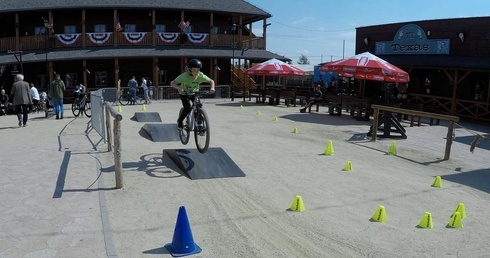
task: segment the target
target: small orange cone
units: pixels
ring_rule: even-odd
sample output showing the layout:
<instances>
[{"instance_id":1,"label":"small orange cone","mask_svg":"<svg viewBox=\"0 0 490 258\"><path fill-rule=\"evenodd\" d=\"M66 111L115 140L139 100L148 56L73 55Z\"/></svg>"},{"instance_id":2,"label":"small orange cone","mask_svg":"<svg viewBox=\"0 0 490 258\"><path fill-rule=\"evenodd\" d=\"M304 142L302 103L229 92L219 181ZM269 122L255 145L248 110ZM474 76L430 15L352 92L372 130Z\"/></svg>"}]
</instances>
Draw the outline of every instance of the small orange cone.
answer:
<instances>
[{"instance_id":1,"label":"small orange cone","mask_svg":"<svg viewBox=\"0 0 490 258\"><path fill-rule=\"evenodd\" d=\"M372 220L379 222L386 222L387 220L386 211L384 206L380 205L375 212L372 217Z\"/></svg>"},{"instance_id":2,"label":"small orange cone","mask_svg":"<svg viewBox=\"0 0 490 258\"><path fill-rule=\"evenodd\" d=\"M459 203L457 207L453 213L454 214L455 212L459 212L461 216L462 219L466 218L466 216L465 207L463 203Z\"/></svg>"},{"instance_id":3,"label":"small orange cone","mask_svg":"<svg viewBox=\"0 0 490 258\"><path fill-rule=\"evenodd\" d=\"M432 185L432 187L437 187L441 188L442 187L442 183L441 178L440 176L436 176L436 177Z\"/></svg>"},{"instance_id":4,"label":"small orange cone","mask_svg":"<svg viewBox=\"0 0 490 258\"><path fill-rule=\"evenodd\" d=\"M454 212L450 221L448 224L449 227L456 228L463 228L461 214L458 212Z\"/></svg>"},{"instance_id":5,"label":"small orange cone","mask_svg":"<svg viewBox=\"0 0 490 258\"><path fill-rule=\"evenodd\" d=\"M301 196L297 195L293 201L291 205L290 210L294 211L298 211L301 212L305 210L305 207Z\"/></svg>"},{"instance_id":6,"label":"small orange cone","mask_svg":"<svg viewBox=\"0 0 490 258\"><path fill-rule=\"evenodd\" d=\"M425 213L422 218L419 224L417 225L421 228L433 228L433 226L432 217L430 212L425 212Z\"/></svg>"},{"instance_id":7,"label":"small orange cone","mask_svg":"<svg viewBox=\"0 0 490 258\"><path fill-rule=\"evenodd\" d=\"M324 151L324 155L333 155L334 153L333 143L332 140L329 140L326 147L325 147Z\"/></svg>"},{"instance_id":8,"label":"small orange cone","mask_svg":"<svg viewBox=\"0 0 490 258\"><path fill-rule=\"evenodd\" d=\"M347 162L343 170L346 171L352 171L353 167L352 169L352 165L351 161L347 161Z\"/></svg>"}]
</instances>

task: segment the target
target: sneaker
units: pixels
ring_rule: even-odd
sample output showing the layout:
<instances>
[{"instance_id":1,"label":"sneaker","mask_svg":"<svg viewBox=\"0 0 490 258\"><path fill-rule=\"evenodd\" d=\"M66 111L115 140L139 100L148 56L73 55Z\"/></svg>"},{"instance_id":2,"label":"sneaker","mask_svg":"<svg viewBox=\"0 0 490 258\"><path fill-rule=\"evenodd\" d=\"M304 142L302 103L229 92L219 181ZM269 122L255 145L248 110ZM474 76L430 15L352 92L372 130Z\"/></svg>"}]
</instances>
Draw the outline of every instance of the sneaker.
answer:
<instances>
[{"instance_id":1,"label":"sneaker","mask_svg":"<svg viewBox=\"0 0 490 258\"><path fill-rule=\"evenodd\" d=\"M300 109L301 114L302 113L305 113L307 111L305 110L307 109L304 108Z\"/></svg>"},{"instance_id":2,"label":"sneaker","mask_svg":"<svg viewBox=\"0 0 490 258\"><path fill-rule=\"evenodd\" d=\"M56 114L56 119L60 119L58 114L57 116Z\"/></svg>"},{"instance_id":3,"label":"sneaker","mask_svg":"<svg viewBox=\"0 0 490 258\"><path fill-rule=\"evenodd\" d=\"M23 124L23 127L26 127L27 125L28 124Z\"/></svg>"},{"instance_id":4,"label":"sneaker","mask_svg":"<svg viewBox=\"0 0 490 258\"><path fill-rule=\"evenodd\" d=\"M60 119L63 119L63 114L61 114Z\"/></svg>"},{"instance_id":5,"label":"sneaker","mask_svg":"<svg viewBox=\"0 0 490 258\"><path fill-rule=\"evenodd\" d=\"M21 127L22 125L22 123L19 119L18 126Z\"/></svg>"},{"instance_id":6,"label":"sneaker","mask_svg":"<svg viewBox=\"0 0 490 258\"><path fill-rule=\"evenodd\" d=\"M183 123L178 121L177 124L177 128L179 131L183 130Z\"/></svg>"}]
</instances>

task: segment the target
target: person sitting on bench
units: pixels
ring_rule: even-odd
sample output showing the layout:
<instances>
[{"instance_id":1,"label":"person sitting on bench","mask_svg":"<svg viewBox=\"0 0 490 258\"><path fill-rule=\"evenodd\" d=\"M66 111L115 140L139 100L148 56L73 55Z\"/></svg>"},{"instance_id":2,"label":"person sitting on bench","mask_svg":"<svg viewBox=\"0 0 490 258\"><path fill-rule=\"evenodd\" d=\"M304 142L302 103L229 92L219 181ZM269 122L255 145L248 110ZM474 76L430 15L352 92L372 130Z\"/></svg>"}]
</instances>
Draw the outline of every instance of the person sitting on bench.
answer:
<instances>
[{"instance_id":1,"label":"person sitting on bench","mask_svg":"<svg viewBox=\"0 0 490 258\"><path fill-rule=\"evenodd\" d=\"M302 113L305 113L307 109L311 107L313 105L320 102L322 99L322 92L319 86L320 85L314 85L314 89L313 98L310 98L306 103L304 107L300 109L301 114Z\"/></svg>"}]
</instances>

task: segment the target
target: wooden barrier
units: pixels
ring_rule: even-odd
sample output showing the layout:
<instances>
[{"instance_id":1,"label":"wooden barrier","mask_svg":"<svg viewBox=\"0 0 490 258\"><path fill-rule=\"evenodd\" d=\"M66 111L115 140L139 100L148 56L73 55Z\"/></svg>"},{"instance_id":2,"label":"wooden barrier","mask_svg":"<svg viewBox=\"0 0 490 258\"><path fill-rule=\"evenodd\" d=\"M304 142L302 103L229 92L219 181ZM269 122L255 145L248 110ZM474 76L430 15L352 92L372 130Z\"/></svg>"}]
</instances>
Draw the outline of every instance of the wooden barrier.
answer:
<instances>
[{"instance_id":1,"label":"wooden barrier","mask_svg":"<svg viewBox=\"0 0 490 258\"><path fill-rule=\"evenodd\" d=\"M452 143L452 134L454 126L454 123L459 121L459 117L434 113L405 109L386 106L372 104L371 107L374 111L374 116L372 130L372 141L376 141L377 137L377 131L379 115L379 111L391 112L392 113L405 114L413 116L417 116L430 118L444 120L448 120L448 129L446 139L446 143L444 160L449 160L450 155L450 151Z\"/></svg>"}]
</instances>

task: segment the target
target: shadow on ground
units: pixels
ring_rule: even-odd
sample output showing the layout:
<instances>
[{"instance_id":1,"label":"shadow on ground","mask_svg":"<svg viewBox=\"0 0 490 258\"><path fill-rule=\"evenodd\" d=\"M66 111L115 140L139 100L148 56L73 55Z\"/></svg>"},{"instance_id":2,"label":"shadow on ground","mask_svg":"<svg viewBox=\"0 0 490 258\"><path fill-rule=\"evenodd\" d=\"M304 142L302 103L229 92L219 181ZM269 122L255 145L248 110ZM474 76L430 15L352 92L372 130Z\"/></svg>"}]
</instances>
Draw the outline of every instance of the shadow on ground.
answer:
<instances>
[{"instance_id":1,"label":"shadow on ground","mask_svg":"<svg viewBox=\"0 0 490 258\"><path fill-rule=\"evenodd\" d=\"M442 179L445 180L464 185L483 191L490 194L490 168L488 169L482 169L471 171L465 172L461 172L456 174L441 176Z\"/></svg>"}]
</instances>

